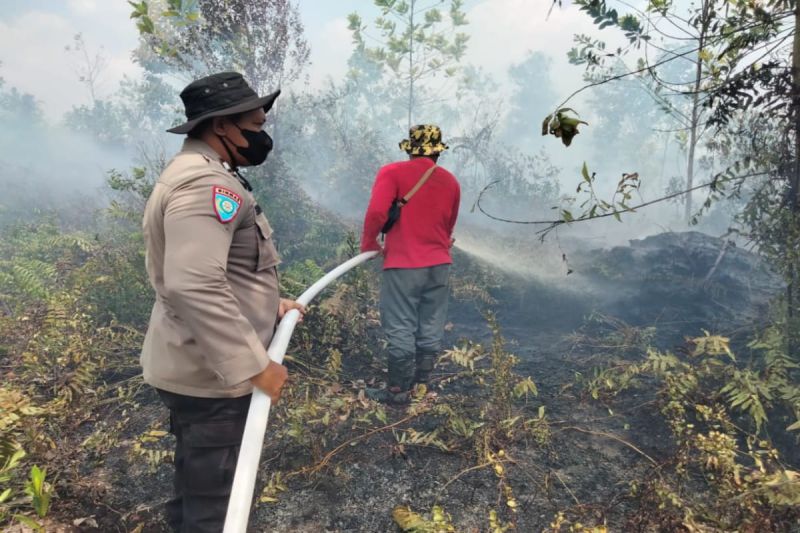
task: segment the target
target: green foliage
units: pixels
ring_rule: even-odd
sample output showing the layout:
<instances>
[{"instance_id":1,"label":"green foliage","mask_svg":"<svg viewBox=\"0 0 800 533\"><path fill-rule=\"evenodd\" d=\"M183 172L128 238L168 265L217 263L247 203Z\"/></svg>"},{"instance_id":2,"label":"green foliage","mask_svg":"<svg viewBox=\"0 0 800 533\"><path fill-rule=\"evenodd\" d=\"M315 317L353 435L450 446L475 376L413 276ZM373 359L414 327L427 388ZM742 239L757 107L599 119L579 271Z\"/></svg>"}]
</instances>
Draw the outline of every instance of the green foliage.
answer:
<instances>
[{"instance_id":1,"label":"green foliage","mask_svg":"<svg viewBox=\"0 0 800 533\"><path fill-rule=\"evenodd\" d=\"M447 416L446 423L446 430L458 439L465 440L470 440L474 438L478 430L485 426L486 422L473 420L469 418L467 413L452 407L447 402L437 407L437 412L441 413Z\"/></svg>"},{"instance_id":2,"label":"green foliage","mask_svg":"<svg viewBox=\"0 0 800 533\"><path fill-rule=\"evenodd\" d=\"M281 293L290 298L296 298L318 279L325 275L325 271L311 259L305 259L307 260L295 262L282 272L281 279Z\"/></svg>"},{"instance_id":3,"label":"green foliage","mask_svg":"<svg viewBox=\"0 0 800 533\"><path fill-rule=\"evenodd\" d=\"M28 479L21 483L18 470L22 466L27 454L17 441L24 440L25 435L35 433L30 424L43 414L44 410L30 405L30 400L7 386L0 389L0 430L2 434L0 438L0 525L12 519L39 530L38 522L23 514L18 513L22 510L22 502L19 497L23 492L29 499L33 510L39 518L44 518L48 512L52 495L52 487L45 481L46 473L35 464L31 466Z\"/></svg>"},{"instance_id":4,"label":"green foliage","mask_svg":"<svg viewBox=\"0 0 800 533\"><path fill-rule=\"evenodd\" d=\"M155 28L152 20L148 15L149 10L147 2L144 0L138 3L130 1L128 2L134 9L130 16L133 19L138 19L136 23L139 32L145 34L152 34Z\"/></svg>"},{"instance_id":5,"label":"green foliage","mask_svg":"<svg viewBox=\"0 0 800 533\"><path fill-rule=\"evenodd\" d=\"M136 328L144 328L149 319L154 295L144 266L145 258L141 234L134 234L127 238L123 237L113 243L106 243L96 251L74 275L74 283L81 288L83 300L93 309L93 313L99 323L118 325L123 329L129 326Z\"/></svg>"},{"instance_id":6,"label":"green foliage","mask_svg":"<svg viewBox=\"0 0 800 533\"><path fill-rule=\"evenodd\" d=\"M584 221L612 216L621 223L621 214L627 212L634 212L634 208L629 204L634 194L639 190L641 183L638 173L623 173L616 186L616 190L609 201L604 200L598 196L595 189L596 173L590 172L585 161L581 169L581 180L576 189L576 193L584 195L582 201L579 205L581 212L577 214L563 206L552 209L560 209L561 219L553 222L543 233L561 224L567 224L578 221ZM567 197L563 199L568 206L577 202L580 198Z\"/></svg>"},{"instance_id":7,"label":"green foliage","mask_svg":"<svg viewBox=\"0 0 800 533\"><path fill-rule=\"evenodd\" d=\"M398 432L393 432L399 453L403 454L406 446L434 447L444 451L450 451L448 446L439 436L441 430L437 429L429 432L421 432L411 428L406 430Z\"/></svg>"},{"instance_id":8,"label":"green foliage","mask_svg":"<svg viewBox=\"0 0 800 533\"><path fill-rule=\"evenodd\" d=\"M156 429L150 429L137 437L133 445L131 450L134 455L144 458L151 474L155 474L160 465L166 463L171 463L174 458L174 452L170 449L174 444L170 441L165 443L165 438L169 434L165 431Z\"/></svg>"},{"instance_id":9,"label":"green foliage","mask_svg":"<svg viewBox=\"0 0 800 533\"><path fill-rule=\"evenodd\" d=\"M25 515L18 514L13 516L14 520L25 526L38 533L44 533L45 531L44 527L38 522L32 518Z\"/></svg>"},{"instance_id":10,"label":"green foliage","mask_svg":"<svg viewBox=\"0 0 800 533\"><path fill-rule=\"evenodd\" d=\"M29 479L26 483L25 492L31 498L33 507L36 513L39 518L44 518L47 514L49 510L51 495L52 495L50 486L45 480L46 476L46 472L35 465L31 467Z\"/></svg>"},{"instance_id":11,"label":"green foliage","mask_svg":"<svg viewBox=\"0 0 800 533\"><path fill-rule=\"evenodd\" d=\"M14 264L3 264L8 269L4 273L2 282L5 289L6 298L12 296L12 291L17 293L21 296L32 299L45 298L49 295L46 286L56 279L57 273L54 265L35 259L23 259Z\"/></svg>"},{"instance_id":12,"label":"green foliage","mask_svg":"<svg viewBox=\"0 0 800 533\"><path fill-rule=\"evenodd\" d=\"M375 334L374 329L379 323L378 314L375 305L377 298L374 289L377 283L374 273L364 269L348 274L347 282L336 285L331 295L317 306L312 306L307 313L303 328L297 331L293 337L290 350L298 352L297 363L302 365L319 377L338 371L341 367L341 360L353 357L370 362L375 353L375 346L364 341ZM295 277L308 269L313 270L320 267L301 264L293 275L282 281L290 294L309 287Z\"/></svg>"},{"instance_id":13,"label":"green foliage","mask_svg":"<svg viewBox=\"0 0 800 533\"><path fill-rule=\"evenodd\" d=\"M14 476L14 470L20 466L20 462L26 455L25 451L19 448L10 447L10 443L4 437L2 452L0 455L0 461L3 461L0 465L0 524L8 519L10 511L10 500L15 494L15 487L9 486Z\"/></svg>"},{"instance_id":14,"label":"green foliage","mask_svg":"<svg viewBox=\"0 0 800 533\"><path fill-rule=\"evenodd\" d=\"M534 397L538 396L538 390L535 384L530 377L527 377L522 380L516 383L513 388L512 395L516 398L521 398L523 397L527 399L529 395Z\"/></svg>"},{"instance_id":15,"label":"green foliage","mask_svg":"<svg viewBox=\"0 0 800 533\"><path fill-rule=\"evenodd\" d=\"M564 512L559 511L550 524L548 529L544 529L543 533L559 533L563 532L576 533L608 533L609 529L604 525L588 525L576 520L573 521L568 518Z\"/></svg>"},{"instance_id":16,"label":"green foliage","mask_svg":"<svg viewBox=\"0 0 800 533\"><path fill-rule=\"evenodd\" d=\"M524 427L525 429L539 447L544 448L550 444L552 434L546 412L545 405L539 406L537 416L524 421Z\"/></svg>"},{"instance_id":17,"label":"green foliage","mask_svg":"<svg viewBox=\"0 0 800 533\"><path fill-rule=\"evenodd\" d=\"M81 233L63 234L50 224L43 224L36 226L19 225L6 229L0 251L0 290L0 298L7 306L20 308L50 297L55 289L61 285L77 264L84 260L97 246Z\"/></svg>"},{"instance_id":18,"label":"green foliage","mask_svg":"<svg viewBox=\"0 0 800 533\"><path fill-rule=\"evenodd\" d=\"M445 417L443 426L450 438L444 442L452 452L469 443L477 465L473 468L490 469L498 480L498 499L506 503L501 511L491 509L489 515L489 531L503 532L514 528L514 517L519 505L508 477L507 465L515 463L506 454L505 447L516 440L531 437L537 446L544 447L549 444L551 433L544 406L538 406L537 415L530 418L514 401L538 395L538 390L532 378L517 375L512 371L518 359L506 351L506 344L493 313L486 313L485 317L492 333L492 346L487 350L481 345L470 342L446 351L439 363L451 363L463 367L467 371L460 379L471 378L487 392L486 402L481 403L479 416L475 416L471 408L454 398L450 398L434 406L431 412L440 417ZM442 385L459 378L458 376L445 381ZM500 515L507 515L507 523Z\"/></svg>"},{"instance_id":19,"label":"green foliage","mask_svg":"<svg viewBox=\"0 0 800 533\"><path fill-rule=\"evenodd\" d=\"M424 3L419 0L398 1L388 0L374 0L374 4L381 10L381 16L375 20L375 25L382 35L382 44L373 48L366 45L366 27L358 13L348 15L348 27L358 50L374 63L388 68L407 88L408 95L406 106L410 128L413 114L426 100L415 93L415 87L429 78L442 74L447 78L453 78L458 71L458 65L464 55L469 37L457 29L468 24L463 9L463 0L450 0L447 15L450 28L444 27L445 16L435 3Z\"/></svg>"},{"instance_id":20,"label":"green foliage","mask_svg":"<svg viewBox=\"0 0 800 533\"><path fill-rule=\"evenodd\" d=\"M467 341L460 346L456 346L450 349L446 350L440 359L441 362L449 361L473 371L477 362L487 357L484 349L481 344L476 344L471 341Z\"/></svg>"},{"instance_id":21,"label":"green foliage","mask_svg":"<svg viewBox=\"0 0 800 533\"><path fill-rule=\"evenodd\" d=\"M614 395L640 383L640 376L651 376L657 378L672 392L691 397L700 391L714 398L724 398L730 410L747 414L754 426L755 432L760 432L768 419L766 406L771 405L774 400L795 398L798 391L787 371L794 365L785 355L765 357L759 368L739 369L735 363L735 357L729 346L729 339L707 333L703 336L692 339L693 349L689 360L683 360L668 352L664 353L648 348L646 359L640 363L624 362L612 367L595 371L595 377L586 384L593 398L597 399L602 389ZM749 346L756 349L773 351L777 348L768 341L756 341Z\"/></svg>"},{"instance_id":22,"label":"green foliage","mask_svg":"<svg viewBox=\"0 0 800 533\"><path fill-rule=\"evenodd\" d=\"M492 333L492 345L489 353L492 382L490 409L494 412L494 420L510 418L512 412L512 401L516 378L512 371L517 362L517 357L505 351L505 342L494 314L487 314L486 318Z\"/></svg>"},{"instance_id":23,"label":"green foliage","mask_svg":"<svg viewBox=\"0 0 800 533\"><path fill-rule=\"evenodd\" d=\"M332 458L363 446L371 436L386 432L390 439L387 447L391 454L409 458L411 448L424 448L447 454L461 453L477 464L472 469L484 469L498 480L498 490L504 506L490 514L491 531L507 531L512 527L514 514L519 506L505 468L513 464L499 443L530 436L543 447L549 440L549 427L543 406L539 406L537 416L526 417L518 400L538 394L533 380L512 374L514 358L505 352L505 343L493 318L495 338L491 351L474 344L451 350L441 364L463 365L464 372L440 383L436 393L422 385L415 389L411 403L404 413L389 412L382 406L365 398L360 380L354 380L353 369L367 363L374 366L372 355L347 351L348 342L340 340L344 331L366 322L367 326L354 346L363 351L376 344L377 322L351 316L353 311L374 305L377 289L375 275L364 269L365 280L350 279L309 312L287 359L296 378L284 392L284 400L276 406L277 421L272 439L291 449L291 467L274 473L261 490L260 503L274 503L293 488L292 481L299 476L313 476L324 469L334 476L342 475L341 468ZM475 403L474 398L445 391L445 385L457 379L472 379L481 387L478 394L497 395L509 404L513 417L500 419L501 412L490 407L492 399ZM395 515L398 525L409 531L435 531L452 523L451 519L428 518L404 509ZM305 338L305 328L311 328L313 333ZM503 383L507 390L500 392Z\"/></svg>"},{"instance_id":24,"label":"green foliage","mask_svg":"<svg viewBox=\"0 0 800 533\"><path fill-rule=\"evenodd\" d=\"M155 181L151 174L150 176L146 167L132 167L130 176L115 169L108 171L108 176L107 183L112 190L130 192L142 199L148 199L155 185Z\"/></svg>"},{"instance_id":25,"label":"green foliage","mask_svg":"<svg viewBox=\"0 0 800 533\"><path fill-rule=\"evenodd\" d=\"M303 26L297 7L287 0L273 0L267 9L263 2L252 0L236 0L225 2L205 0L152 0L148 2L129 2L132 8L131 18L135 20L142 46L137 52L138 59L149 66L159 65L168 69L151 68L152 73L167 70L189 73L194 77L220 71L235 70L243 73L249 82L259 94L274 90L281 85L287 85L299 78L309 59L309 47L303 35Z\"/></svg>"},{"instance_id":26,"label":"green foliage","mask_svg":"<svg viewBox=\"0 0 800 533\"><path fill-rule=\"evenodd\" d=\"M409 507L405 506L396 507L392 513L393 518L398 527L404 532L409 533L452 533L456 531L449 514L444 511L440 506L434 505L431 511L431 518L427 519L415 512Z\"/></svg>"},{"instance_id":27,"label":"green foliage","mask_svg":"<svg viewBox=\"0 0 800 533\"><path fill-rule=\"evenodd\" d=\"M607 367L593 369L591 377L580 374L576 376L578 381L592 398L607 400L622 391L637 384L641 372L639 367L629 364L624 358L646 352L653 357L653 371L661 374L677 364L677 359L671 354L650 353L649 346L655 335L655 328L650 327L642 328L632 326L621 320L604 314L596 313L589 316L585 324L568 338L574 349L578 347L591 349L596 357L611 361Z\"/></svg>"},{"instance_id":28,"label":"green foliage","mask_svg":"<svg viewBox=\"0 0 800 533\"><path fill-rule=\"evenodd\" d=\"M271 473L269 481L262 490L261 494L259 498L259 502L264 503L275 503L279 501L278 496L279 494L288 490L288 488L285 482L284 477L281 471Z\"/></svg>"},{"instance_id":29,"label":"green foliage","mask_svg":"<svg viewBox=\"0 0 800 533\"><path fill-rule=\"evenodd\" d=\"M375 25L382 33L385 40L385 47L367 49L370 57L389 66L398 75L405 66L405 60L410 58L412 64L402 75L407 79L419 79L431 71L444 70L447 75L453 75L454 71L449 71L444 67L459 61L465 52L468 36L463 33L455 33L449 41L440 25L444 20L441 10L432 6L420 7L416 1L402 2L375 0L374 4L382 10L382 16L375 20ZM451 30L467 24L465 14L462 10L463 0L451 0L448 13ZM361 19L355 12L348 16L349 28L352 32L357 45L364 46L363 33L364 29ZM428 63L422 63L418 58L416 63L412 62L418 57L423 57ZM398 32L397 19L403 24ZM424 21L419 20L420 14L424 14Z\"/></svg>"},{"instance_id":30,"label":"green foliage","mask_svg":"<svg viewBox=\"0 0 800 533\"><path fill-rule=\"evenodd\" d=\"M720 393L725 396L731 409L736 409L748 413L756 425L756 430L760 430L767 420L767 416L764 404L772 400L772 393L769 384L761 380L759 375L751 370L734 370L729 382L721 388Z\"/></svg>"},{"instance_id":31,"label":"green foliage","mask_svg":"<svg viewBox=\"0 0 800 533\"><path fill-rule=\"evenodd\" d=\"M355 395L336 382L314 377L306 372L313 371L303 364L298 371L306 377L303 384L289 389L286 393L294 402L278 415L284 420L285 427L280 430L281 436L288 437L290 442L308 454L313 462L319 462L323 457L325 448L342 433L350 432L368 427L376 422L383 424L387 422L387 416L384 409L364 397L363 392Z\"/></svg>"},{"instance_id":32,"label":"green foliage","mask_svg":"<svg viewBox=\"0 0 800 533\"><path fill-rule=\"evenodd\" d=\"M605 42L584 34L579 34L574 36L574 40L577 45L568 51L567 56L570 63L574 65L600 66L605 53Z\"/></svg>"},{"instance_id":33,"label":"green foliage","mask_svg":"<svg viewBox=\"0 0 800 533\"><path fill-rule=\"evenodd\" d=\"M488 519L489 533L505 533L508 531L515 529L514 524L511 522L505 523L499 518L496 510L492 509L489 513Z\"/></svg>"},{"instance_id":34,"label":"green foliage","mask_svg":"<svg viewBox=\"0 0 800 533\"><path fill-rule=\"evenodd\" d=\"M614 396L627 389L655 386L660 410L672 433L675 443L674 470L660 472L656 479L636 488L635 496L641 505L636 524L645 529L661 524L680 524L689 529L715 528L722 531L744 525L749 530L758 530L770 521L770 517L800 503L800 474L790 469L781 461L779 452L768 440L767 428L771 413L779 412L779 404L789 408L798 416L797 404L793 402L800 392L792 373L796 366L785 352L785 341L774 327L748 346L757 353L750 367L741 369L727 338L707 333L691 340L691 348L684 357L647 348L645 359L637 362L625 361L597 372L587 386L596 399L601 390ZM704 482L689 492L679 488L690 478ZM773 424L773 431L784 431Z\"/></svg>"},{"instance_id":35,"label":"green foliage","mask_svg":"<svg viewBox=\"0 0 800 533\"><path fill-rule=\"evenodd\" d=\"M322 296L320 304L311 307L305 316L303 327L295 332L286 359L292 373L297 373L298 377L285 393L287 400L281 402L277 416L283 419L276 427L284 427L280 432L294 445L305 451L317 462L321 459L326 446L343 432L365 427L375 422L386 423L387 416L383 408L365 399L363 393L356 395L340 384L348 378L351 365L371 364L378 342L374 339L378 323L375 305L377 281L373 272L363 269L351 273L331 291L328 297ZM289 291L304 289L323 272L313 261L294 263L282 281ZM349 238L341 251L345 255L350 255L356 245L354 238ZM279 491L269 489L267 498L276 498Z\"/></svg>"},{"instance_id":36,"label":"green foliage","mask_svg":"<svg viewBox=\"0 0 800 533\"><path fill-rule=\"evenodd\" d=\"M605 0L576 0L576 4L585 12L593 18L594 22L601 29L611 26L617 26L633 44L641 40L649 40L650 36L645 34L643 26L640 20L636 17L630 14L620 16L616 9L609 9L606 4Z\"/></svg>"},{"instance_id":37,"label":"green foliage","mask_svg":"<svg viewBox=\"0 0 800 533\"><path fill-rule=\"evenodd\" d=\"M121 380L138 372L135 354L141 344L141 332L114 322L110 310L127 308L129 312L149 301L149 294L128 294L124 299L113 296L116 287L133 286L131 272L133 262L130 258L111 260L119 243L98 235L93 240L78 232L64 232L45 222L34 222L5 229L0 250L0 296L7 313L0 319L0 337L3 341L0 357L3 368L14 369L4 374L4 383L0 390L0 463L5 464L0 485L0 524L16 519L36 529L41 525L26 515L19 494L25 492L30 499L34 513L41 519L47 516L55 489L46 480L45 471L69 482L70 474L62 470L72 451L61 448L58 455L48 451L70 439L70 431L77 420L85 422L102 415L97 407L117 400ZM20 467L23 463L30 468L28 480L23 479ZM114 285L103 286L103 276L107 279L117 276Z\"/></svg>"},{"instance_id":38,"label":"green foliage","mask_svg":"<svg viewBox=\"0 0 800 533\"><path fill-rule=\"evenodd\" d=\"M471 437L476 430L485 426L489 434L501 433L510 437L517 422L526 422L522 417L515 414L514 400L538 396L537 386L530 376L524 377L517 375L513 370L518 360L514 355L506 351L506 343L496 319L493 313L487 312L485 316L492 334L492 345L488 350L481 345L469 341L445 351L440 360L440 364L449 362L460 366L468 370L467 375L476 380L479 384L488 388L490 394L486 406L482 409L481 421L477 422L464 417L462 413L446 405L440 406L437 411L448 416L447 424L453 433L462 437ZM484 360L488 362L488 367L480 368L479 363ZM544 418L542 409L540 413L540 421Z\"/></svg>"}]
</instances>

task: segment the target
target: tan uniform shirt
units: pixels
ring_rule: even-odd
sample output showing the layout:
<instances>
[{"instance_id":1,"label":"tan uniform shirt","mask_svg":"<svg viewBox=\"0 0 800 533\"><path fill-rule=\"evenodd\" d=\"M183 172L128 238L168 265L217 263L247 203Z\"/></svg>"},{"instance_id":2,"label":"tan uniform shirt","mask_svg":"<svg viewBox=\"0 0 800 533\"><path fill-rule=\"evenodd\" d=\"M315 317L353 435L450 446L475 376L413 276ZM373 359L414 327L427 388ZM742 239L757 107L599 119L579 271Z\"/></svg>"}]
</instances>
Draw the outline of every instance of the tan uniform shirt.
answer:
<instances>
[{"instance_id":1,"label":"tan uniform shirt","mask_svg":"<svg viewBox=\"0 0 800 533\"><path fill-rule=\"evenodd\" d=\"M279 306L277 265L280 261L271 238L272 230L251 193L222 165L218 154L202 141L187 138L182 150L167 166L157 182L145 208L143 224L147 270L156 298L141 355L145 381L155 387L179 394L202 397L238 397L252 392L250 378L263 370L268 364L266 348L273 335Z\"/></svg>"}]
</instances>

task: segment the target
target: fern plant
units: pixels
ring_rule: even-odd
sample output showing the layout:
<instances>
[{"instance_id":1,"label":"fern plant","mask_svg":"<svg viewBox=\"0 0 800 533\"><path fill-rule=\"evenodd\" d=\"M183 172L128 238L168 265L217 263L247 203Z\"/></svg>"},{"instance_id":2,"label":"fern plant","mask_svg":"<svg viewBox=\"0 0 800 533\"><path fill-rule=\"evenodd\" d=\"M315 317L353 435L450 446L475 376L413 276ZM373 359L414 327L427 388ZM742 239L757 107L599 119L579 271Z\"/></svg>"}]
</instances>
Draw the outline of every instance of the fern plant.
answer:
<instances>
[{"instance_id":1,"label":"fern plant","mask_svg":"<svg viewBox=\"0 0 800 533\"><path fill-rule=\"evenodd\" d=\"M637 498L644 504L656 506L648 526L637 523L636 528L647 530L655 524L678 524L689 530L732 530L760 531L768 529L772 515L786 511L800 504L800 474L786 467L780 459L780 453L769 441L766 428L771 413L779 402L790 405L797 415L796 400L800 395L792 374L796 365L786 355L782 337L773 330L769 330L749 345L756 356L748 366L738 362L727 338L706 332L690 341L690 348L684 357L648 348L642 360L623 362L599 371L589 385L597 387L598 380L614 395L626 389L639 387L644 382L656 384L658 405L673 435L675 447L672 476L661 470L657 481L637 490ZM689 479L705 481L691 491L679 490Z\"/></svg>"}]
</instances>

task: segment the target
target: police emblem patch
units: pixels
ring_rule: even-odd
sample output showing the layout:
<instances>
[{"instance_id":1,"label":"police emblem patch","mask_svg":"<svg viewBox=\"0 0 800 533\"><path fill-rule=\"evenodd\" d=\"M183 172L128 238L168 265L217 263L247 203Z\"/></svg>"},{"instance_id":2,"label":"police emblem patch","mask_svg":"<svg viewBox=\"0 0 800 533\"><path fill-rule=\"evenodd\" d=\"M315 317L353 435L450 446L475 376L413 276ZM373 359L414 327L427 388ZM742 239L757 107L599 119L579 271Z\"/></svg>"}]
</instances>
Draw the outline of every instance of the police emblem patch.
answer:
<instances>
[{"instance_id":1,"label":"police emblem patch","mask_svg":"<svg viewBox=\"0 0 800 533\"><path fill-rule=\"evenodd\" d=\"M215 213L219 221L224 224L234 220L239 210L241 204L241 200L240 196L226 188L217 186L213 186L213 202Z\"/></svg>"}]
</instances>

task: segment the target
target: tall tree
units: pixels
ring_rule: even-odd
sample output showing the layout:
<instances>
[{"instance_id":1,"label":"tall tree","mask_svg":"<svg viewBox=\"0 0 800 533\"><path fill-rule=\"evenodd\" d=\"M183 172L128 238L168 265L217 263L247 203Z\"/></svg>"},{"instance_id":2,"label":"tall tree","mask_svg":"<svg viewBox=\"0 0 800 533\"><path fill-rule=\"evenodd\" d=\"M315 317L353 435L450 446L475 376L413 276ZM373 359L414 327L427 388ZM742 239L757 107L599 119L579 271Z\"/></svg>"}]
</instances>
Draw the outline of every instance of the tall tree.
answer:
<instances>
[{"instance_id":1,"label":"tall tree","mask_svg":"<svg viewBox=\"0 0 800 533\"><path fill-rule=\"evenodd\" d=\"M136 19L142 42L137 58L147 67L157 71L159 63L177 70L191 78L222 70L236 70L242 72L255 90L261 94L297 80L308 63L310 50L303 33L304 29L297 7L289 0L155 0L130 2L134 9L131 17Z\"/></svg>"},{"instance_id":2,"label":"tall tree","mask_svg":"<svg viewBox=\"0 0 800 533\"><path fill-rule=\"evenodd\" d=\"M376 28L380 31L383 43L375 47L366 46L365 38L367 29L358 13L349 14L349 28L352 32L356 46L376 62L385 66L403 83L406 89L407 117L408 128L412 126L415 109L442 99L437 91L429 92L427 97L419 97L419 87L422 82L439 75L449 78L454 78L459 63L465 53L468 36L457 29L467 24L466 16L462 9L464 0L450 0L446 25L443 11L438 7L444 0L373 0L374 4L381 9L381 15L375 22Z\"/></svg>"},{"instance_id":3,"label":"tall tree","mask_svg":"<svg viewBox=\"0 0 800 533\"><path fill-rule=\"evenodd\" d=\"M102 77L108 62L106 57L102 52L102 46L99 51L94 52L90 51L81 33L79 33L73 36L73 42L65 46L65 51L71 54L77 58L75 72L80 82L87 87L90 97L90 102L93 106L99 99L98 92Z\"/></svg>"},{"instance_id":4,"label":"tall tree","mask_svg":"<svg viewBox=\"0 0 800 533\"><path fill-rule=\"evenodd\" d=\"M701 9L698 17L692 25L697 29L696 41L697 54L695 61L695 75L692 93L691 114L689 126L689 137L686 178L686 189L691 190L694 185L695 152L698 142L698 131L700 127L701 113L701 103L700 98L703 79L703 64L712 56L706 51L707 40L710 24L710 19L709 15L711 0L701 0ZM693 212L693 192L688 192L685 198L685 218L690 221Z\"/></svg>"}]
</instances>

